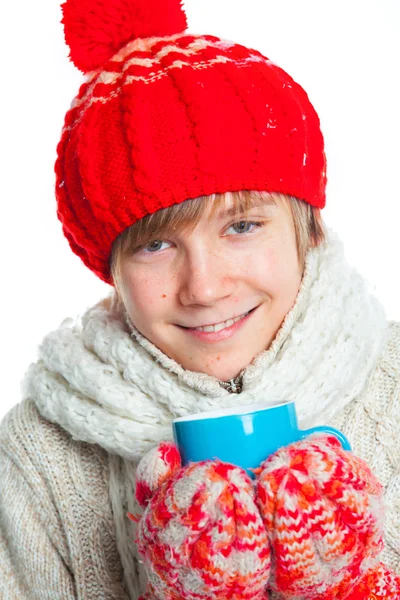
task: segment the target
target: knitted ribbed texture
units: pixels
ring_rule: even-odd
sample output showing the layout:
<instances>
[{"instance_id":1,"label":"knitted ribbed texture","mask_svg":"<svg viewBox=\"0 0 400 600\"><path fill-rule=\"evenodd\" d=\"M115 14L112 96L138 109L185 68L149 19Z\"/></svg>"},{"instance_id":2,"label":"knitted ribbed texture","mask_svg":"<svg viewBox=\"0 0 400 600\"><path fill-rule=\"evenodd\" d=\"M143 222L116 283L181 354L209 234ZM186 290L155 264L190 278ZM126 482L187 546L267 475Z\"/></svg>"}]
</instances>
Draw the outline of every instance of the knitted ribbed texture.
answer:
<instances>
[{"instance_id":1,"label":"knitted ribbed texture","mask_svg":"<svg viewBox=\"0 0 400 600\"><path fill-rule=\"evenodd\" d=\"M400 596L400 577L390 570L383 563L379 563L376 567L367 571L360 581L351 590L348 594L342 594L335 596L335 600L399 600ZM281 594L271 592L270 596L270 600L285 600L285 596ZM309 596L291 596L291 600L309 600ZM317 600L325 600L329 596L321 595Z\"/></svg>"},{"instance_id":2,"label":"knitted ribbed texture","mask_svg":"<svg viewBox=\"0 0 400 600\"><path fill-rule=\"evenodd\" d=\"M321 436L317 434L280 450L263 463L257 476L257 499L267 532L273 555L273 567L269 584L284 599L303 598L309 600L331 600L346 598L365 572L376 566L377 558L383 547L382 527L383 523L383 489L365 462L341 448L340 443L335 437Z\"/></svg>"},{"instance_id":3,"label":"knitted ribbed texture","mask_svg":"<svg viewBox=\"0 0 400 600\"><path fill-rule=\"evenodd\" d=\"M291 77L259 52L209 35L192 35L181 33L186 23L178 1L118 0L84 1L68 0L63 7L66 38L71 47L71 55L80 68L89 68L90 72L66 116L58 151L56 174L57 213L71 248L98 277L110 284L109 259L112 243L123 230L144 216L188 199L219 192L246 190L274 191L290 194L320 208L324 207L326 182L324 144L318 117L305 92Z\"/></svg>"},{"instance_id":4,"label":"knitted ribbed texture","mask_svg":"<svg viewBox=\"0 0 400 600\"><path fill-rule=\"evenodd\" d=\"M0 600L130 600L123 583L123 571L118 551L116 534L109 492L110 471L106 452L97 445L90 445L73 440L62 428L43 419L31 401L19 405L6 416L0 428Z\"/></svg>"},{"instance_id":5,"label":"knitted ribbed texture","mask_svg":"<svg viewBox=\"0 0 400 600\"><path fill-rule=\"evenodd\" d=\"M178 451L175 445L170 442L163 442L146 454L139 463L136 473L136 488L135 493L137 500L142 508L145 508L156 490L162 485L162 483L174 475L181 466L181 459Z\"/></svg>"},{"instance_id":6,"label":"knitted ribbed texture","mask_svg":"<svg viewBox=\"0 0 400 600\"><path fill-rule=\"evenodd\" d=\"M146 508L139 524L137 543L147 568L149 584L145 599L172 600L224 599L239 600L262 600L268 598L266 589L270 571L270 554L266 532L256 503L252 481L243 469L219 462L205 461L179 469L174 456L174 446L170 444L170 451L163 445L153 451L139 463L136 493L139 500L143 500L143 489L154 489L154 496L146 502ZM158 489L153 487L157 479L161 484ZM167 467L159 468L164 462Z\"/></svg>"},{"instance_id":7,"label":"knitted ribbed texture","mask_svg":"<svg viewBox=\"0 0 400 600\"><path fill-rule=\"evenodd\" d=\"M400 596L400 577L395 574L391 571L383 564L379 563L376 568L369 570L359 583L352 590L345 600L399 600ZM321 597L320 600L324 600L324 598Z\"/></svg>"},{"instance_id":8,"label":"knitted ribbed texture","mask_svg":"<svg viewBox=\"0 0 400 600\"><path fill-rule=\"evenodd\" d=\"M335 600L399 600L400 596L400 577L382 563L378 563L376 567L367 571L360 581L351 590L348 594L340 595L335 596ZM285 596L278 593L270 593L270 600L285 600ZM309 600L308 596L291 597L291 600ZM321 595L317 600L326 600L326 595Z\"/></svg>"}]
</instances>

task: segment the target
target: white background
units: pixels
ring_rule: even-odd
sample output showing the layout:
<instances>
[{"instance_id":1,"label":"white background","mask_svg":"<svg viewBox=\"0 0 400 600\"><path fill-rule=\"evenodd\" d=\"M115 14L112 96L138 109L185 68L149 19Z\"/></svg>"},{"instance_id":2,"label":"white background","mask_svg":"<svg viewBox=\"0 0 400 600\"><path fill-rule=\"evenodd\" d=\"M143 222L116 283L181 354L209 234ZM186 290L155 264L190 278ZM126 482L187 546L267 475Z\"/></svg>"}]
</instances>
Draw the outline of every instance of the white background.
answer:
<instances>
[{"instance_id":1,"label":"white background","mask_svg":"<svg viewBox=\"0 0 400 600\"><path fill-rule=\"evenodd\" d=\"M399 178L400 170L399 64L400 60L400 1L394 0L186 0L186 6L191 32L211 33L258 49L292 75L306 90L320 117L326 143L329 182L327 206L323 213L326 223L338 231L344 241L348 260L366 277L385 306L389 319L400 319L400 287L399 280L400 236ZM37 346L43 336L68 316L79 314L107 293L109 288L94 276L70 250L56 217L53 168L55 152L65 113L84 78L67 59L68 51L64 44L60 9L57 0L1 2L0 19L1 103L0 107L1 229L1 312L2 320L0 417L20 399L20 381L29 363L35 359Z\"/></svg>"}]
</instances>

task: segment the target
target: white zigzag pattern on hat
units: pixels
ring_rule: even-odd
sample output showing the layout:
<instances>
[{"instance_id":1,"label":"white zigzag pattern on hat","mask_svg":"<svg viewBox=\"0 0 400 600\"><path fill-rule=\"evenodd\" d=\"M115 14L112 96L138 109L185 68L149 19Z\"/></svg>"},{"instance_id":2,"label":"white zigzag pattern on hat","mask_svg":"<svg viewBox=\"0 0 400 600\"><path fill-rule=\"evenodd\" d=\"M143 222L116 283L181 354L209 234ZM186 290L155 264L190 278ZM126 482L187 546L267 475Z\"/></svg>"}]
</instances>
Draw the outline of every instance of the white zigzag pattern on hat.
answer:
<instances>
[{"instance_id":1,"label":"white zigzag pattern on hat","mask_svg":"<svg viewBox=\"0 0 400 600\"><path fill-rule=\"evenodd\" d=\"M128 85L136 81L142 81L146 83L151 83L166 76L171 69L188 66L195 70L205 69L214 64L234 63L238 68L247 66L251 63L263 62L267 64L274 65L272 61L257 54L250 53L248 57L239 60L225 56L217 55L213 59L201 60L195 63L178 59L169 65L160 67L162 58L173 52L181 54L182 58L192 56L209 46L218 49L226 49L236 44L228 41L211 42L202 38L198 38L185 49L171 43L163 48L152 58L133 57L127 60L123 70L126 71L130 66L159 67L158 70L152 72L147 75L129 75L121 82L121 86ZM86 109L96 102L106 103L118 95L121 90L116 90L105 96L90 97L95 86L99 83L113 85L118 79L123 77L123 72L101 70L103 71L89 74L89 80L91 84L82 98L73 101L71 108L77 108L84 105ZM135 40L123 48L111 61L115 62L121 62L131 53L135 51L148 51L157 43L166 38L151 38L151 40ZM79 116L72 126L68 126L64 131L70 131L80 120ZM173 39L178 39L183 36L180 34Z\"/></svg>"}]
</instances>

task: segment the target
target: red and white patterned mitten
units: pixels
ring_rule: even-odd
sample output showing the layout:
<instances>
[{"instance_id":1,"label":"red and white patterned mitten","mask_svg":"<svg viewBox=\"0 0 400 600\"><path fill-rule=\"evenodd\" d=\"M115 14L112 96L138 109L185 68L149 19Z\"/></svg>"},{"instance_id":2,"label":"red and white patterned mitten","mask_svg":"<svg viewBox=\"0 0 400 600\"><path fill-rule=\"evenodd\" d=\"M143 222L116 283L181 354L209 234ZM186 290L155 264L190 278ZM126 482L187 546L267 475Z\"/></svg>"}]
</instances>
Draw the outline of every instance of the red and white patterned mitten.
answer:
<instances>
[{"instance_id":1,"label":"red and white patterned mitten","mask_svg":"<svg viewBox=\"0 0 400 600\"><path fill-rule=\"evenodd\" d=\"M386 584L394 590L396 585L396 576L387 578L387 571L383 573L378 557L383 547L383 489L365 462L342 448L338 440L332 436L316 434L282 449L267 459L257 471L257 486L258 504L264 521L271 547L272 566L269 587L280 599L295 600L368 600L374 589ZM380 596L376 594L376 598L400 598L392 595ZM368 595L363 594L369 584L370 588Z\"/></svg>"},{"instance_id":2,"label":"red and white patterned mitten","mask_svg":"<svg viewBox=\"0 0 400 600\"><path fill-rule=\"evenodd\" d=\"M270 553L266 532L256 503L254 485L244 470L226 463L210 461L190 464L182 469L177 448L172 443L163 443L145 456L138 465L136 495L145 512L138 524L137 544L148 576L148 588L143 600L196 600L200 599L265 600L269 597L266 589L270 571Z\"/></svg>"},{"instance_id":3,"label":"red and white patterned mitten","mask_svg":"<svg viewBox=\"0 0 400 600\"><path fill-rule=\"evenodd\" d=\"M345 596L345 600L400 600L400 577L380 562L374 569L370 569L350 592Z\"/></svg>"}]
</instances>

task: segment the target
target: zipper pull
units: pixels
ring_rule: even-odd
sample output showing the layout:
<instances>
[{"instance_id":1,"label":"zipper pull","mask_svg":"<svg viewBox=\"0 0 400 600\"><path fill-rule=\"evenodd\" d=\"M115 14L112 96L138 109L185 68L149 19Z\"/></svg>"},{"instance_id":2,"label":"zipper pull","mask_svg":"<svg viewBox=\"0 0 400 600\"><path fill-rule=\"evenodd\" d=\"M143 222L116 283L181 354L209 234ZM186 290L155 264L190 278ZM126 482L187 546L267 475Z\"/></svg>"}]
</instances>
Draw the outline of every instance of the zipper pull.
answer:
<instances>
[{"instance_id":1,"label":"zipper pull","mask_svg":"<svg viewBox=\"0 0 400 600\"><path fill-rule=\"evenodd\" d=\"M238 377L231 379L226 382L220 382L220 385L225 388L228 392L237 394L241 393L243 385L242 384L242 378L243 377L239 376Z\"/></svg>"}]
</instances>

